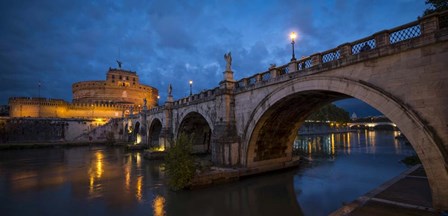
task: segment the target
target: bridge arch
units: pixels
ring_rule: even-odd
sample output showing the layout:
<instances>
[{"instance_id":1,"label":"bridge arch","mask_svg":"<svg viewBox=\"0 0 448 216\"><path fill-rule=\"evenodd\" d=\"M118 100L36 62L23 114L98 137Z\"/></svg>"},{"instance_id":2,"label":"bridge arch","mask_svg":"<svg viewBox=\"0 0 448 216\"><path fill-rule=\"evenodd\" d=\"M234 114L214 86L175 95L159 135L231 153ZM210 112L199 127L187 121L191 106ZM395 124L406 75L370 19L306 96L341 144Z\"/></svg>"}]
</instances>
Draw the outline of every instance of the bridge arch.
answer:
<instances>
[{"instance_id":1,"label":"bridge arch","mask_svg":"<svg viewBox=\"0 0 448 216\"><path fill-rule=\"evenodd\" d=\"M210 143L212 131L211 123L201 114L197 112L190 112L181 119L180 124L174 137L179 137L183 133L191 137L192 141L193 152L198 153L210 153L211 149Z\"/></svg>"},{"instance_id":2,"label":"bridge arch","mask_svg":"<svg viewBox=\"0 0 448 216\"><path fill-rule=\"evenodd\" d=\"M286 162L292 160L292 143L301 124L312 111L323 105L340 99L352 97L362 100L381 112L399 127L402 132L408 139L422 162L430 184L434 203L442 203L447 201L448 193L448 186L447 155L442 143L436 138L439 137L427 127L422 119L409 107L403 102L389 93L371 84L367 84L346 78L342 78L319 76L313 76L292 80L282 84L265 97L256 107L250 117L251 121L245 126L243 134L243 146L242 163L248 167L254 167Z\"/></svg>"},{"instance_id":3,"label":"bridge arch","mask_svg":"<svg viewBox=\"0 0 448 216\"><path fill-rule=\"evenodd\" d=\"M148 134L148 145L152 147L157 146L159 146L159 140L162 129L162 123L159 118L154 118L150 123L149 121Z\"/></svg>"}]
</instances>

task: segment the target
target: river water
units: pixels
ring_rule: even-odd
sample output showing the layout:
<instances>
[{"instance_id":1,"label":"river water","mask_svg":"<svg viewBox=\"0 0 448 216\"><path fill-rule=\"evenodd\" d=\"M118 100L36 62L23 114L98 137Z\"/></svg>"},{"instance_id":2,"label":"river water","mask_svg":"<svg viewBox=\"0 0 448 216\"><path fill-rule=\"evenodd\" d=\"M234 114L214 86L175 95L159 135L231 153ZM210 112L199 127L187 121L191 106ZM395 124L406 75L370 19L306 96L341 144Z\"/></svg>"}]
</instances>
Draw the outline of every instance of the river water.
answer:
<instances>
[{"instance_id":1,"label":"river water","mask_svg":"<svg viewBox=\"0 0 448 216\"><path fill-rule=\"evenodd\" d=\"M388 131L361 131L347 133L300 137L294 143L295 151L310 159L310 163L288 171L278 172L243 179L237 182L191 191L171 192L165 185L165 177L161 162L145 160L139 152L125 152L121 148L101 147L82 147L55 149L39 149L0 151L0 215L169 215L326 215L340 207L345 203L353 200L406 170L406 166L399 162L402 158L414 154L411 147L394 139L398 132Z\"/></svg>"}]
</instances>

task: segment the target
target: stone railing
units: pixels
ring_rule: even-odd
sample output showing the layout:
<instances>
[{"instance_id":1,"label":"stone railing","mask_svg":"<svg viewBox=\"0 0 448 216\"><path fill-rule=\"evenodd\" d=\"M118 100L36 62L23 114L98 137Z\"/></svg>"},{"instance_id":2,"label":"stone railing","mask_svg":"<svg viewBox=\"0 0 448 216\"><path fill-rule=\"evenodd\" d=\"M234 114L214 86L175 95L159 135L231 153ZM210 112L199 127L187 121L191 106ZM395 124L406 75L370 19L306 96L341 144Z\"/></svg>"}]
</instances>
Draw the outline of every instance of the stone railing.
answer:
<instances>
[{"instance_id":1,"label":"stone railing","mask_svg":"<svg viewBox=\"0 0 448 216\"><path fill-rule=\"evenodd\" d=\"M358 61L363 61L367 58L369 53L378 52L371 57L379 57L378 50L400 45L413 39L419 39L423 36L429 36L434 37L435 32L442 30L448 32L448 11L440 13L436 13L422 18L416 21L391 29L379 32L365 38L349 43L343 44L335 48L300 59L278 67L274 67L265 72L241 79L237 81L237 92L259 87L264 85L286 80L297 77L301 75L308 75L319 71L323 68L339 66L349 58L351 62ZM380 52L382 55L386 52Z\"/></svg>"},{"instance_id":2,"label":"stone railing","mask_svg":"<svg viewBox=\"0 0 448 216\"><path fill-rule=\"evenodd\" d=\"M409 41L426 37L434 38L434 36L437 32L444 31L444 35L448 35L448 11L437 13L424 17L416 21L391 29L379 32L367 37L348 43L343 44L335 48L290 62L284 65L277 67L272 67L267 71L250 76L236 81L235 86L235 92L239 92L272 84L274 83L286 81L290 79L319 72L323 69L329 69L352 63L363 61L370 58L375 58L382 55L386 55L389 53L381 50L402 45ZM215 98L217 93L222 90L217 87L177 100L173 102L174 108L176 108L204 102ZM148 111L149 115L162 112L165 106L157 106ZM418 45L424 44L417 41Z\"/></svg>"},{"instance_id":3,"label":"stone railing","mask_svg":"<svg viewBox=\"0 0 448 216\"><path fill-rule=\"evenodd\" d=\"M201 103L206 101L213 100L218 92L220 91L219 87L217 87L213 89L204 90L199 93L179 99L173 102L173 108L177 108L187 106L193 104ZM165 105L161 105L161 106L154 107L147 112L150 114L156 114L161 112L165 109Z\"/></svg>"},{"instance_id":4,"label":"stone railing","mask_svg":"<svg viewBox=\"0 0 448 216\"><path fill-rule=\"evenodd\" d=\"M149 110L148 109L148 114L155 114L163 112L163 111L165 108L165 106L161 105L163 106L158 106L154 107Z\"/></svg>"},{"instance_id":5,"label":"stone railing","mask_svg":"<svg viewBox=\"0 0 448 216\"><path fill-rule=\"evenodd\" d=\"M174 107L176 108L189 105L193 103L201 103L210 100L214 99L219 90L219 87L215 87L217 88L206 90L204 90L197 94L194 94L190 96L183 98L180 99L176 101L174 101Z\"/></svg>"}]
</instances>

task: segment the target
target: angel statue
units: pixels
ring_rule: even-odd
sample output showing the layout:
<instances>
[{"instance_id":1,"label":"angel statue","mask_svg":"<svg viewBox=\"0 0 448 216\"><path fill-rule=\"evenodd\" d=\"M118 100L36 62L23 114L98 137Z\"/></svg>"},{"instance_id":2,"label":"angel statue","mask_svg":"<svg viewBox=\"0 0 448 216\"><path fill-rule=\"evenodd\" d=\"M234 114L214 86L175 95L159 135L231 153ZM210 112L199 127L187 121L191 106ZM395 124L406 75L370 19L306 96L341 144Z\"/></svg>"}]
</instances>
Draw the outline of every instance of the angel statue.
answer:
<instances>
[{"instance_id":1,"label":"angel statue","mask_svg":"<svg viewBox=\"0 0 448 216\"><path fill-rule=\"evenodd\" d=\"M168 91L168 95L171 96L172 94L172 86L173 85L169 84Z\"/></svg>"},{"instance_id":2,"label":"angel statue","mask_svg":"<svg viewBox=\"0 0 448 216\"><path fill-rule=\"evenodd\" d=\"M228 52L230 53L224 55L224 59L226 60L226 71L231 71L231 65L232 61L231 52Z\"/></svg>"}]
</instances>

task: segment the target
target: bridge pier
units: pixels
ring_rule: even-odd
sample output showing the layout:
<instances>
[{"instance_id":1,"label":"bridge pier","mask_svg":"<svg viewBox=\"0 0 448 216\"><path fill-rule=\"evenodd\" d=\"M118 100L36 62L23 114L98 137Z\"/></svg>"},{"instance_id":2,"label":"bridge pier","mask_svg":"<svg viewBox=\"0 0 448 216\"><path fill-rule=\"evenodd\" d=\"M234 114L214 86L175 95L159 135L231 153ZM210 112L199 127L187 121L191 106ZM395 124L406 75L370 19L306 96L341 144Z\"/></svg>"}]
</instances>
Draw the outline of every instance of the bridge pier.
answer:
<instances>
[{"instance_id":1,"label":"bridge pier","mask_svg":"<svg viewBox=\"0 0 448 216\"><path fill-rule=\"evenodd\" d=\"M240 154L240 145L236 127L235 110L235 95L234 91L236 87L236 82L233 78L233 72L229 69L224 72L224 80L220 82L219 92L216 97L216 101L219 101L217 108L217 116L211 140L212 152L212 162L219 165L228 166L234 166L239 164Z\"/></svg>"},{"instance_id":2,"label":"bridge pier","mask_svg":"<svg viewBox=\"0 0 448 216\"><path fill-rule=\"evenodd\" d=\"M231 123L227 122L223 122L214 126L214 131L213 131L211 143L212 147L212 161L213 163L225 166L234 166L239 164L240 146L239 139L236 129L235 122Z\"/></svg>"},{"instance_id":3,"label":"bridge pier","mask_svg":"<svg viewBox=\"0 0 448 216\"><path fill-rule=\"evenodd\" d=\"M173 138L174 137L172 132L172 128L165 128L167 127L163 128L162 129L160 133L159 140L159 145L160 147L164 147L166 149L171 147L172 146Z\"/></svg>"}]
</instances>

